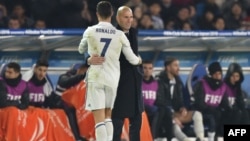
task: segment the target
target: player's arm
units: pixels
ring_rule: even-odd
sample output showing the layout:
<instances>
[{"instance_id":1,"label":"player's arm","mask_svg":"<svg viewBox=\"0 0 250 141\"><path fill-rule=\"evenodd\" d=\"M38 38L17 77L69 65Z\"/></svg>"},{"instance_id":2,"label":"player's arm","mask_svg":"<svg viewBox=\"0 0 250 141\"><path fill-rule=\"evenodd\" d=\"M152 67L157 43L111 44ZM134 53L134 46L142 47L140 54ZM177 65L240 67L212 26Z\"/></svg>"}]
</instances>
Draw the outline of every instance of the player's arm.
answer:
<instances>
[{"instance_id":1,"label":"player's arm","mask_svg":"<svg viewBox=\"0 0 250 141\"><path fill-rule=\"evenodd\" d=\"M90 31L88 27L83 34L83 36L79 45L78 50L80 54L82 54L86 52L87 51L88 43L87 45L87 40L89 37L89 33Z\"/></svg>"},{"instance_id":2,"label":"player's arm","mask_svg":"<svg viewBox=\"0 0 250 141\"><path fill-rule=\"evenodd\" d=\"M125 57L129 62L130 63L134 65L138 65L141 64L142 61L140 57L138 57L134 54L132 50L129 42L127 38L123 32L120 37L121 37L122 49L122 51L125 56Z\"/></svg>"},{"instance_id":3,"label":"player's arm","mask_svg":"<svg viewBox=\"0 0 250 141\"><path fill-rule=\"evenodd\" d=\"M7 89L4 83L2 82L4 81L0 81L0 108L3 108L9 105L7 98Z\"/></svg>"}]
</instances>

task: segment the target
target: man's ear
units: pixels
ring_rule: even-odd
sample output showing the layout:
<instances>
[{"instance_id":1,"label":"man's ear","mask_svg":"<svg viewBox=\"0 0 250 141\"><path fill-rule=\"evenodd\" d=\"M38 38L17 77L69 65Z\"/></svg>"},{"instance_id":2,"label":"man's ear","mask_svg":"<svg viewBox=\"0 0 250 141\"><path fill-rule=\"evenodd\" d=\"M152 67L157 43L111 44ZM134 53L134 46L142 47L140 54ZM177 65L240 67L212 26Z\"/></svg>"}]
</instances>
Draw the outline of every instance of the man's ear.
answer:
<instances>
[{"instance_id":1,"label":"man's ear","mask_svg":"<svg viewBox=\"0 0 250 141\"><path fill-rule=\"evenodd\" d=\"M170 70L170 66L169 65L165 67L165 70L168 71Z\"/></svg>"}]
</instances>

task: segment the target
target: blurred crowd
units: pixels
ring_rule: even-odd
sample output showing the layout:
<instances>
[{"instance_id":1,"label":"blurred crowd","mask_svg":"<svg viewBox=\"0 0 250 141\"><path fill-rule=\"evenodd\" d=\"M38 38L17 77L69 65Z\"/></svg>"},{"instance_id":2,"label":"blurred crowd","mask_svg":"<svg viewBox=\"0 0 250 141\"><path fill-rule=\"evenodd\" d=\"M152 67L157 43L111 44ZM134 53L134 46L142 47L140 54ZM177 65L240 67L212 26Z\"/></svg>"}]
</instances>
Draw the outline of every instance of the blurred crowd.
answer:
<instances>
[{"instance_id":1,"label":"blurred crowd","mask_svg":"<svg viewBox=\"0 0 250 141\"><path fill-rule=\"evenodd\" d=\"M134 15L133 27L140 29L167 30L250 30L250 0L110 0L114 7L114 11L116 12L117 8L122 5L126 5L132 8ZM96 5L100 0L0 0L0 28L18 29L21 28L34 28L38 29L51 28L85 28L98 22L95 12ZM113 22L115 25L115 15Z\"/></svg>"}]
</instances>

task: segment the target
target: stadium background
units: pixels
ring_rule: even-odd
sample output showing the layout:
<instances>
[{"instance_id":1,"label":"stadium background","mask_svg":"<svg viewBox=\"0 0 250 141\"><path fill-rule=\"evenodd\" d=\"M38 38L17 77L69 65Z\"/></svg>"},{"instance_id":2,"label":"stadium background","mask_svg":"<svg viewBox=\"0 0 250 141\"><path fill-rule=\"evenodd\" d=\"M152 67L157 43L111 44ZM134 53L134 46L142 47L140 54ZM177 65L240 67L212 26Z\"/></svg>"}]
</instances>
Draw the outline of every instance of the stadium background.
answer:
<instances>
[{"instance_id":1,"label":"stadium background","mask_svg":"<svg viewBox=\"0 0 250 141\"><path fill-rule=\"evenodd\" d=\"M162 69L164 59L168 56L173 56L180 59L181 67L181 77L185 85L187 76L195 63L200 63L207 65L213 61L219 61L223 67L224 73L231 62L238 62L243 68L246 79L243 84L243 88L249 96L250 87L248 85L250 80L249 55L249 34L248 30L250 26L250 0L150 0L110 0L116 13L117 8L122 5L127 5L131 7L134 13L134 21L133 26L139 30L139 52L143 59L153 60L155 65L155 74ZM49 74L52 80L53 84L55 84L59 75L67 70L72 64L82 62L84 57L77 53L77 48L82 34L87 27L96 23L95 8L99 0L0 0L0 62L1 64L13 61L20 63L24 71L31 67L37 59L41 56L42 52L46 52L50 65ZM114 16L112 23L116 25Z\"/></svg>"},{"instance_id":2,"label":"stadium background","mask_svg":"<svg viewBox=\"0 0 250 141\"><path fill-rule=\"evenodd\" d=\"M144 30L139 32L138 42L139 40L139 53L144 60L153 60L155 67L154 73L156 76L158 72L163 69L165 58L171 56L178 58L180 61L180 75L184 85L193 65L198 63L206 65L214 61L219 61L223 67L224 75L230 62L238 62L243 68L245 79L242 86L246 93L250 96L250 89L249 85L250 81L250 74L249 61L250 52L249 48L250 40L249 38L250 32L246 31L227 31L221 32L215 31L211 32L205 31L171 31L173 32L165 31L160 31ZM1 36L0 37L0 63L2 64L13 61L20 63L23 72L31 68L37 59L43 56L48 58L50 66L48 73L55 88L59 76L70 68L72 64L84 62L84 56L78 53L77 49L83 30L79 29L60 29L52 30L48 29L40 30L32 29L34 30L26 30L22 29L18 30L11 30L5 29L4 32L0 32Z\"/></svg>"},{"instance_id":3,"label":"stadium background","mask_svg":"<svg viewBox=\"0 0 250 141\"><path fill-rule=\"evenodd\" d=\"M248 37L250 32L248 32L250 17L250 2L246 0L158 0L154 1L148 0L110 0L114 7L115 12L120 5L129 5L134 11L134 27L138 28L139 32L139 52L143 59L154 60L155 74L162 70L164 59L169 56L173 56L180 59L181 71L181 77L185 85L187 76L190 72L191 68L194 64L199 63L206 65L213 61L219 61L223 67L224 73L231 62L238 62L243 68L246 79L243 84L243 88L249 96L250 87L248 85L250 80L249 56L250 50ZM83 33L87 26L95 24L97 21L95 14L95 7L99 0L4 0L0 0L0 62L1 64L13 61L20 63L24 71L31 67L44 51L50 63L49 75L54 85L55 85L59 75L69 69L72 64L82 62L85 58L77 52L77 47ZM218 28L223 26L216 26L216 20L221 17L224 20L224 29ZM17 19L18 23L10 22L13 19ZM151 18L147 19L143 15L147 15ZM116 25L114 16L112 23ZM208 18L209 12L212 19ZM191 26L185 26L187 22ZM161 27L161 20L163 24Z\"/></svg>"}]
</instances>

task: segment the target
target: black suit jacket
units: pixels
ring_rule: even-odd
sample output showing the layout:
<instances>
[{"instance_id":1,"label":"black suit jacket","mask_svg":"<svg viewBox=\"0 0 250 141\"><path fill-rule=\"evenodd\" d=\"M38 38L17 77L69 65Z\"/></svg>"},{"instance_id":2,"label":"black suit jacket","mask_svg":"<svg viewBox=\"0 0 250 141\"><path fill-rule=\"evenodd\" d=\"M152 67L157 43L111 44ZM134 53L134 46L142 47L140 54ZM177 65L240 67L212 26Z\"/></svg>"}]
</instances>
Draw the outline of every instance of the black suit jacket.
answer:
<instances>
[{"instance_id":1,"label":"black suit jacket","mask_svg":"<svg viewBox=\"0 0 250 141\"><path fill-rule=\"evenodd\" d=\"M121 73L119 82L118 87L117 94L112 115L115 118L119 118L132 117L139 113L140 113L144 110L143 103L142 92L141 88L142 82L142 72L139 66L134 66L129 63L126 59L123 53L121 53L120 58L120 69ZM132 27L129 31L129 35L127 35L129 41L132 49L135 54L138 55L138 49L137 34L137 30L133 28ZM118 25L117 29L121 29Z\"/></svg>"},{"instance_id":2,"label":"black suit jacket","mask_svg":"<svg viewBox=\"0 0 250 141\"><path fill-rule=\"evenodd\" d=\"M183 97L184 87L182 82L180 78L179 77L175 77L176 83L174 87L173 98L171 98L170 89L171 86L169 82L170 81L165 71L162 71L160 74L158 79L159 83L156 101L155 100L155 105L159 107L169 107L173 109L175 111L179 111L180 109L180 108L184 107L184 102Z\"/></svg>"}]
</instances>

